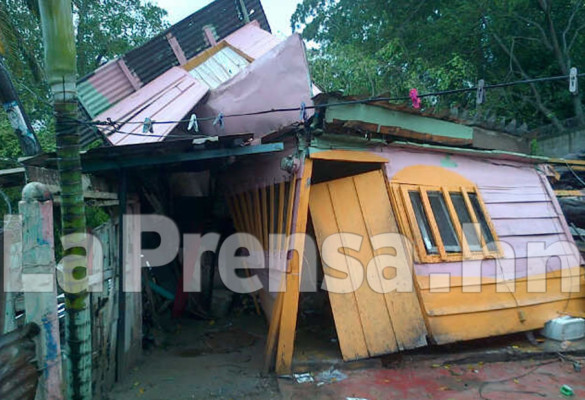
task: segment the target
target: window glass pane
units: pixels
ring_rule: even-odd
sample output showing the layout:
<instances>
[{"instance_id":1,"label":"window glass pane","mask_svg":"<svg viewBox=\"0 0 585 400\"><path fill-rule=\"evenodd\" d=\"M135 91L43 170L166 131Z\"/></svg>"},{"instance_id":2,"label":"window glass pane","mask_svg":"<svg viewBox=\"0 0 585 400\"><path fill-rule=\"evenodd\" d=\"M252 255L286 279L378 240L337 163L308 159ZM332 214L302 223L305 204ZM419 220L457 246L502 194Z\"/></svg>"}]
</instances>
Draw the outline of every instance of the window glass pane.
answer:
<instances>
[{"instance_id":1,"label":"window glass pane","mask_svg":"<svg viewBox=\"0 0 585 400\"><path fill-rule=\"evenodd\" d=\"M481 251L481 242L478 236L475 228L472 224L472 220L468 209L467 208L463 195L460 193L454 193L450 193L451 200L456 211L459 221L460 222L471 251Z\"/></svg>"},{"instance_id":2,"label":"window glass pane","mask_svg":"<svg viewBox=\"0 0 585 400\"><path fill-rule=\"evenodd\" d=\"M433 212L446 252L461 252L461 249L457 235L455 230L444 199L442 193L438 191L429 191L427 193L431 208Z\"/></svg>"},{"instance_id":3,"label":"window glass pane","mask_svg":"<svg viewBox=\"0 0 585 400\"><path fill-rule=\"evenodd\" d=\"M420 193L416 191L410 191L409 194L410 199L416 218L425 247L428 254L438 254L438 250L434 239L432 235L429 223L423 207Z\"/></svg>"},{"instance_id":4,"label":"window glass pane","mask_svg":"<svg viewBox=\"0 0 585 400\"><path fill-rule=\"evenodd\" d=\"M496 251L497 249L494 242L494 238L487 222L486 216L484 215L480 205L479 200L476 193L469 193L468 195L472 205L478 221L481 227L482 233L490 251Z\"/></svg>"}]
</instances>

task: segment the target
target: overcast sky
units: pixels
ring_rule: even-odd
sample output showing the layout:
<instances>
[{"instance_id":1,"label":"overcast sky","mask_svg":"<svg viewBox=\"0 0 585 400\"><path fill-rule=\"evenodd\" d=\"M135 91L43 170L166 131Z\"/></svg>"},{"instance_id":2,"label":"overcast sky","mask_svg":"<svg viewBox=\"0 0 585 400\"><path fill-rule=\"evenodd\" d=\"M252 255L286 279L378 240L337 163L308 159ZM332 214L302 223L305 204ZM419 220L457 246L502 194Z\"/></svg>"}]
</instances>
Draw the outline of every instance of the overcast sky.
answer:
<instances>
[{"instance_id":1,"label":"overcast sky","mask_svg":"<svg viewBox=\"0 0 585 400\"><path fill-rule=\"evenodd\" d=\"M290 23L290 18L296 9L297 4L302 0L261 0L262 5L273 33L285 37L291 34ZM212 2L212 0L150 0L154 3L167 10L170 23L174 24L203 7Z\"/></svg>"}]
</instances>

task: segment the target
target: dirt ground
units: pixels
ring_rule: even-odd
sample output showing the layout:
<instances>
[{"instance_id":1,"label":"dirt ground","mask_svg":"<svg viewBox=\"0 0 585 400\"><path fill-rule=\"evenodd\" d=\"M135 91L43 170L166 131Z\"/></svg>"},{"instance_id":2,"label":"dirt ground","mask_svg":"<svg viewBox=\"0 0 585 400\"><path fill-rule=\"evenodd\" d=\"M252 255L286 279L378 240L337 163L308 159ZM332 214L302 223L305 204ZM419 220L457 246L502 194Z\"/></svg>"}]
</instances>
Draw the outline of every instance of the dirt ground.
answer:
<instances>
[{"instance_id":1,"label":"dirt ground","mask_svg":"<svg viewBox=\"0 0 585 400\"><path fill-rule=\"evenodd\" d=\"M346 364L341 359L331 321L319 326L327 317L301 314L297 335L295 357L295 373L310 373L310 382L299 383L295 376L278 377L273 374L267 377L261 376L265 338L267 327L264 318L250 312L224 319L209 321L185 320L165 322L168 333L155 332L158 344L145 351L143 357L124 380L116 385L106 400L175 400L198 399L304 400L315 399L347 400L428 399L452 400L475 399L491 400L508 399L585 399L585 372L580 371L585 359L585 342L578 346L582 350L574 351L577 343L570 344L568 352L559 354L555 347L544 355L541 350L559 343L531 345L522 334L512 338L493 338L486 341L428 348L405 354L399 354ZM572 397L563 396L560 389L564 385L569 385L575 393ZM323 371L334 371L335 377L323 380L319 375Z\"/></svg>"},{"instance_id":2,"label":"dirt ground","mask_svg":"<svg viewBox=\"0 0 585 400\"><path fill-rule=\"evenodd\" d=\"M174 323L175 333L157 334L160 345L150 350L146 350L139 363L122 382L118 383L109 396L109 400L123 400L135 398L146 400L228 399L265 400L280 399L276 377L272 376L267 378L261 376L264 349L266 324L262 318L252 315L210 321L182 320Z\"/></svg>"}]
</instances>

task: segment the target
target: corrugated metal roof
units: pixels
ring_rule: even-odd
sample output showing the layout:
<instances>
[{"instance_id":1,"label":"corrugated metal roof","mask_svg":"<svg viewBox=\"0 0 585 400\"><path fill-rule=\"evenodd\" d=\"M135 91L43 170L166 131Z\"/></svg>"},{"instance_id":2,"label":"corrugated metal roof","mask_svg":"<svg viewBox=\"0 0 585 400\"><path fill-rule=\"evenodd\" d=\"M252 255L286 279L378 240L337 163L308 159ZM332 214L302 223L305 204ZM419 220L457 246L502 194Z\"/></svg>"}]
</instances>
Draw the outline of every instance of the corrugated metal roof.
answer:
<instances>
[{"instance_id":1,"label":"corrugated metal roof","mask_svg":"<svg viewBox=\"0 0 585 400\"><path fill-rule=\"evenodd\" d=\"M249 61L229 47L226 47L216 53L208 59L190 71L190 74L199 81L206 84L209 88L213 89L237 74L249 64Z\"/></svg>"},{"instance_id":2,"label":"corrugated metal roof","mask_svg":"<svg viewBox=\"0 0 585 400\"><path fill-rule=\"evenodd\" d=\"M139 47L132 50L120 58L101 67L78 81L78 90L81 103L92 118L108 109L146 84L147 84L180 63L167 40L167 34L172 35L177 41L186 58L190 59L211 46L204 33L203 28L208 26L217 34L217 42L229 36L246 24L240 0L217 0L184 19ZM251 21L254 22L259 30L264 30L264 41L268 41L270 28L260 0L243 0ZM91 143L98 137L90 130L84 129L82 133L82 143ZM256 31L257 36L262 35ZM239 48L239 44L233 47Z\"/></svg>"},{"instance_id":3,"label":"corrugated metal roof","mask_svg":"<svg viewBox=\"0 0 585 400\"><path fill-rule=\"evenodd\" d=\"M107 109L135 91L134 87L128 78L124 73L118 59L106 64L78 83L77 88L80 101L91 117L95 116Z\"/></svg>"},{"instance_id":4,"label":"corrugated metal roof","mask_svg":"<svg viewBox=\"0 0 585 400\"><path fill-rule=\"evenodd\" d=\"M114 129L109 127L100 127L101 131L106 135L108 140L114 145L124 145L157 142L164 140L170 132L176 128L177 123L153 125L153 133L143 133L143 123L146 117L152 120L176 121L180 120L191 111L209 90L207 86L199 82L181 68L174 67L150 83L95 118L96 121L105 121L110 118L114 121L125 121L116 128L123 133L117 132L113 133Z\"/></svg>"}]
</instances>

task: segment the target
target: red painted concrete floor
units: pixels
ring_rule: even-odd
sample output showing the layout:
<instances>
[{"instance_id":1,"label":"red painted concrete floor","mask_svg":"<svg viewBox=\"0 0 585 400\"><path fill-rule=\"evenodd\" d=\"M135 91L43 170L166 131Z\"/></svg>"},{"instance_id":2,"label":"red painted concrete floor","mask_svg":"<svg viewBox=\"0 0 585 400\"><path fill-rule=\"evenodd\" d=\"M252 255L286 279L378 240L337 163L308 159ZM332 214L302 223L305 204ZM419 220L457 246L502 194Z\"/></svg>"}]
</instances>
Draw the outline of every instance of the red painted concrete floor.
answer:
<instances>
[{"instance_id":1,"label":"red painted concrete floor","mask_svg":"<svg viewBox=\"0 0 585 400\"><path fill-rule=\"evenodd\" d=\"M490 400L513 399L517 400L544 399L585 399L585 372L576 372L573 361L561 358L541 361L521 361L442 366L441 359L403 364L397 368L373 368L357 370L340 370L347 375L347 379L331 383L298 383L285 379L279 379L279 386L283 399L292 400L327 399L344 400L357 398L371 400L410 399L417 400L428 399L451 400L476 399ZM566 384L574 390L574 397L565 397L560 392L560 387ZM315 376L320 371L314 371Z\"/></svg>"}]
</instances>

